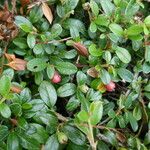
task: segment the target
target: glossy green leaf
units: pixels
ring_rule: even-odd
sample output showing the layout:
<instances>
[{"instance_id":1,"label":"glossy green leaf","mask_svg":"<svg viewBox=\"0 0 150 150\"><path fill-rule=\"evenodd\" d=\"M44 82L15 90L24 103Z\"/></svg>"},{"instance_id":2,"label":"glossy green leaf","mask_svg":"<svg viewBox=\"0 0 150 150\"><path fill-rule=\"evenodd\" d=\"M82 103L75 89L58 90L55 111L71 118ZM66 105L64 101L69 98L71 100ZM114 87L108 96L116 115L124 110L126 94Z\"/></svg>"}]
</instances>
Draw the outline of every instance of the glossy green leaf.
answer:
<instances>
[{"instance_id":1,"label":"glossy green leaf","mask_svg":"<svg viewBox=\"0 0 150 150\"><path fill-rule=\"evenodd\" d=\"M111 78L108 72L104 69L102 71L101 69L100 76L100 77L103 83L105 84L109 84L111 80Z\"/></svg>"},{"instance_id":2,"label":"glossy green leaf","mask_svg":"<svg viewBox=\"0 0 150 150\"><path fill-rule=\"evenodd\" d=\"M11 85L11 81L9 77L5 75L1 77L0 80L0 94L3 96L7 95L10 91Z\"/></svg>"},{"instance_id":3,"label":"glossy green leaf","mask_svg":"<svg viewBox=\"0 0 150 150\"><path fill-rule=\"evenodd\" d=\"M9 118L11 115L11 111L8 105L4 103L1 103L0 106L0 114L5 118Z\"/></svg>"},{"instance_id":4,"label":"glossy green leaf","mask_svg":"<svg viewBox=\"0 0 150 150\"><path fill-rule=\"evenodd\" d=\"M62 74L69 75L73 74L77 72L77 67L73 64L69 62L63 62L61 63L55 65L55 66L60 73Z\"/></svg>"},{"instance_id":5,"label":"glossy green leaf","mask_svg":"<svg viewBox=\"0 0 150 150\"><path fill-rule=\"evenodd\" d=\"M32 49L35 45L36 44L36 40L34 35L32 34L28 34L27 39L27 43L30 49L31 48Z\"/></svg>"},{"instance_id":6,"label":"glossy green leaf","mask_svg":"<svg viewBox=\"0 0 150 150\"><path fill-rule=\"evenodd\" d=\"M67 83L62 86L58 88L57 93L59 97L67 97L73 95L76 91L76 85L72 83Z\"/></svg>"},{"instance_id":7,"label":"glossy green leaf","mask_svg":"<svg viewBox=\"0 0 150 150\"><path fill-rule=\"evenodd\" d=\"M7 150L19 150L19 140L15 132L11 132L13 133L10 133L7 139Z\"/></svg>"},{"instance_id":8,"label":"glossy green leaf","mask_svg":"<svg viewBox=\"0 0 150 150\"><path fill-rule=\"evenodd\" d=\"M133 78L133 74L128 70L123 68L121 68L118 70L118 74L121 78L123 80L127 82L132 82L134 77Z\"/></svg>"},{"instance_id":9,"label":"glossy green leaf","mask_svg":"<svg viewBox=\"0 0 150 150\"><path fill-rule=\"evenodd\" d=\"M69 139L70 140L74 143L78 145L84 145L85 143L86 138L85 137L83 133L76 128L72 126L67 125L65 126L64 126L63 130L65 134L66 132L66 134Z\"/></svg>"},{"instance_id":10,"label":"glossy green leaf","mask_svg":"<svg viewBox=\"0 0 150 150\"><path fill-rule=\"evenodd\" d=\"M116 54L120 60L124 63L129 63L131 60L131 56L129 52L128 53L128 49L127 51L126 49L121 47L117 47L116 52L115 50Z\"/></svg>"},{"instance_id":11,"label":"glossy green leaf","mask_svg":"<svg viewBox=\"0 0 150 150\"><path fill-rule=\"evenodd\" d=\"M123 31L122 27L120 25L115 23L111 23L109 26L110 30L115 34L119 36L122 36L124 32Z\"/></svg>"},{"instance_id":12,"label":"glossy green leaf","mask_svg":"<svg viewBox=\"0 0 150 150\"><path fill-rule=\"evenodd\" d=\"M33 27L30 21L29 20L22 16L16 16L15 19L15 24L19 27L24 31L27 32L31 32L33 29Z\"/></svg>"},{"instance_id":13,"label":"glossy green leaf","mask_svg":"<svg viewBox=\"0 0 150 150\"><path fill-rule=\"evenodd\" d=\"M53 107L55 104L57 100L57 96L56 91L52 84L50 82L44 81L40 84L39 88L39 92L42 99L49 107Z\"/></svg>"},{"instance_id":14,"label":"glossy green leaf","mask_svg":"<svg viewBox=\"0 0 150 150\"><path fill-rule=\"evenodd\" d=\"M38 72L44 70L46 68L47 64L42 58L35 58L31 60L27 63L27 69L33 72Z\"/></svg>"}]
</instances>

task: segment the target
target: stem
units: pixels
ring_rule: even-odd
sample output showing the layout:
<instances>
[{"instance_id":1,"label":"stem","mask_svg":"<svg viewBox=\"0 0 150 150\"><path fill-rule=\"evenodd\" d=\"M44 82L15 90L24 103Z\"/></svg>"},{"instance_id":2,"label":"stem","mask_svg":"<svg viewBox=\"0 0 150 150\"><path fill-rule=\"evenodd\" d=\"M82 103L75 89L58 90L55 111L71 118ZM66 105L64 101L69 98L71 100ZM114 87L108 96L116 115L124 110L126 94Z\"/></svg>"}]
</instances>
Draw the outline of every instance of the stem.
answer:
<instances>
[{"instance_id":1,"label":"stem","mask_svg":"<svg viewBox=\"0 0 150 150\"><path fill-rule=\"evenodd\" d=\"M96 150L97 148L96 149L97 145L97 142L94 141L93 130L93 128L91 124L90 120L88 120L89 132L88 136L87 134L91 147L92 147L92 150Z\"/></svg>"},{"instance_id":2,"label":"stem","mask_svg":"<svg viewBox=\"0 0 150 150\"><path fill-rule=\"evenodd\" d=\"M1 105L6 99L7 98L3 97L0 102Z\"/></svg>"}]
</instances>

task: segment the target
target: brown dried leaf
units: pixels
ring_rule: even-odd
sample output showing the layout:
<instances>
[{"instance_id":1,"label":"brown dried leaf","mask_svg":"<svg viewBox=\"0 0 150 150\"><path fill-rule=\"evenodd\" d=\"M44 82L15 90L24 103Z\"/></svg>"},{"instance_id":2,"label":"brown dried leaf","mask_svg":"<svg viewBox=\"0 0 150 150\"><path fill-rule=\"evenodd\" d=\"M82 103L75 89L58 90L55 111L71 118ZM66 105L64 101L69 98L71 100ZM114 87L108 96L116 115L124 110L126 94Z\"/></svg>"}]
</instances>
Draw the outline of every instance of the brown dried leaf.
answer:
<instances>
[{"instance_id":1,"label":"brown dried leaf","mask_svg":"<svg viewBox=\"0 0 150 150\"><path fill-rule=\"evenodd\" d=\"M88 57L89 55L87 48L85 46L78 42L77 42L73 44L73 46L77 51L77 52L83 56Z\"/></svg>"},{"instance_id":2,"label":"brown dried leaf","mask_svg":"<svg viewBox=\"0 0 150 150\"><path fill-rule=\"evenodd\" d=\"M14 93L19 93L17 94L21 93L22 89L20 87L16 86L12 85L14 86L11 86L11 91Z\"/></svg>"},{"instance_id":3,"label":"brown dried leaf","mask_svg":"<svg viewBox=\"0 0 150 150\"><path fill-rule=\"evenodd\" d=\"M98 71L94 68L96 67L93 67L89 69L88 68L87 73L88 75L94 78L97 78L99 75Z\"/></svg>"},{"instance_id":4,"label":"brown dried leaf","mask_svg":"<svg viewBox=\"0 0 150 150\"><path fill-rule=\"evenodd\" d=\"M16 59L14 58L16 58L14 54L9 54L5 53L5 57L7 58L8 62L10 62L14 60Z\"/></svg>"},{"instance_id":5,"label":"brown dried leaf","mask_svg":"<svg viewBox=\"0 0 150 150\"><path fill-rule=\"evenodd\" d=\"M42 9L43 13L49 22L51 24L53 20L53 16L52 12L50 8L47 4L48 3L42 3Z\"/></svg>"},{"instance_id":6,"label":"brown dried leaf","mask_svg":"<svg viewBox=\"0 0 150 150\"><path fill-rule=\"evenodd\" d=\"M125 143L126 142L126 138L125 135L119 132L116 133L116 137L121 143Z\"/></svg>"},{"instance_id":7,"label":"brown dried leaf","mask_svg":"<svg viewBox=\"0 0 150 150\"><path fill-rule=\"evenodd\" d=\"M14 60L7 64L7 66L8 66L14 69L14 70L21 71L25 70L26 68L27 61L17 58L14 59Z\"/></svg>"}]
</instances>

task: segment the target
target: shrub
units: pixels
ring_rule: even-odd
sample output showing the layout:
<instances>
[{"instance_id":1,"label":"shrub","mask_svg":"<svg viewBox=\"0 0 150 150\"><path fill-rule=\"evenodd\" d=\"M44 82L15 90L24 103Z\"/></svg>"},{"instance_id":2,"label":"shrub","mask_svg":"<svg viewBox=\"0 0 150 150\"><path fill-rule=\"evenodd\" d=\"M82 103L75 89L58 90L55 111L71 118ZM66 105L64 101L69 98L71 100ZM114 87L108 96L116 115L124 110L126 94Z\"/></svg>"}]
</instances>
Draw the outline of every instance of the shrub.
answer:
<instances>
[{"instance_id":1,"label":"shrub","mask_svg":"<svg viewBox=\"0 0 150 150\"><path fill-rule=\"evenodd\" d=\"M0 118L1 122L0 129L0 150L16 150L20 149L39 150L56 150L61 149L74 150L78 149L83 150L89 149L96 150L107 150L111 149L126 150L146 150L150 149L150 79L150 30L149 1L131 0L59 0L35 1L23 0L17 1L13 0L10 4L1 2L0 20L1 24L0 29L1 62L0 93Z\"/></svg>"}]
</instances>

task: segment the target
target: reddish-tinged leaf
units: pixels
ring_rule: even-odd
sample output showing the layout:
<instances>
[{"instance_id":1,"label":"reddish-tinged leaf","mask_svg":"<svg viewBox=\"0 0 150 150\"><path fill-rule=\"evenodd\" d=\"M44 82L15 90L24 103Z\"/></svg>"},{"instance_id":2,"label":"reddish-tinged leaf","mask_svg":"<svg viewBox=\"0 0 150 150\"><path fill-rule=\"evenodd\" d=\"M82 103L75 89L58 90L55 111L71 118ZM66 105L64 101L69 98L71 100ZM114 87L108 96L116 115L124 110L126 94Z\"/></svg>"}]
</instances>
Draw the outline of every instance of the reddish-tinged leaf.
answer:
<instances>
[{"instance_id":1,"label":"reddish-tinged leaf","mask_svg":"<svg viewBox=\"0 0 150 150\"><path fill-rule=\"evenodd\" d=\"M48 3L42 3L42 9L43 13L49 22L51 24L53 20L53 16L52 12L50 8L47 4Z\"/></svg>"},{"instance_id":2,"label":"reddish-tinged leaf","mask_svg":"<svg viewBox=\"0 0 150 150\"><path fill-rule=\"evenodd\" d=\"M93 67L89 69L88 68L87 73L88 75L94 78L97 78L99 75L98 71L94 68L96 67Z\"/></svg>"},{"instance_id":3,"label":"reddish-tinged leaf","mask_svg":"<svg viewBox=\"0 0 150 150\"><path fill-rule=\"evenodd\" d=\"M87 48L85 46L78 42L77 42L73 44L73 46L77 51L80 55L87 57L89 56L89 54Z\"/></svg>"},{"instance_id":4,"label":"reddish-tinged leaf","mask_svg":"<svg viewBox=\"0 0 150 150\"><path fill-rule=\"evenodd\" d=\"M26 7L29 3L30 5L30 0L20 0L22 8L23 7Z\"/></svg>"},{"instance_id":5,"label":"reddish-tinged leaf","mask_svg":"<svg viewBox=\"0 0 150 150\"><path fill-rule=\"evenodd\" d=\"M12 85L14 86L11 86L11 91L14 93L18 93L19 94L22 90L20 87L16 86Z\"/></svg>"},{"instance_id":6,"label":"reddish-tinged leaf","mask_svg":"<svg viewBox=\"0 0 150 150\"><path fill-rule=\"evenodd\" d=\"M26 68L27 61L26 63L26 61L21 59L15 58L14 60L7 64L7 66L8 66L14 69L14 70L21 71L25 70Z\"/></svg>"}]
</instances>

